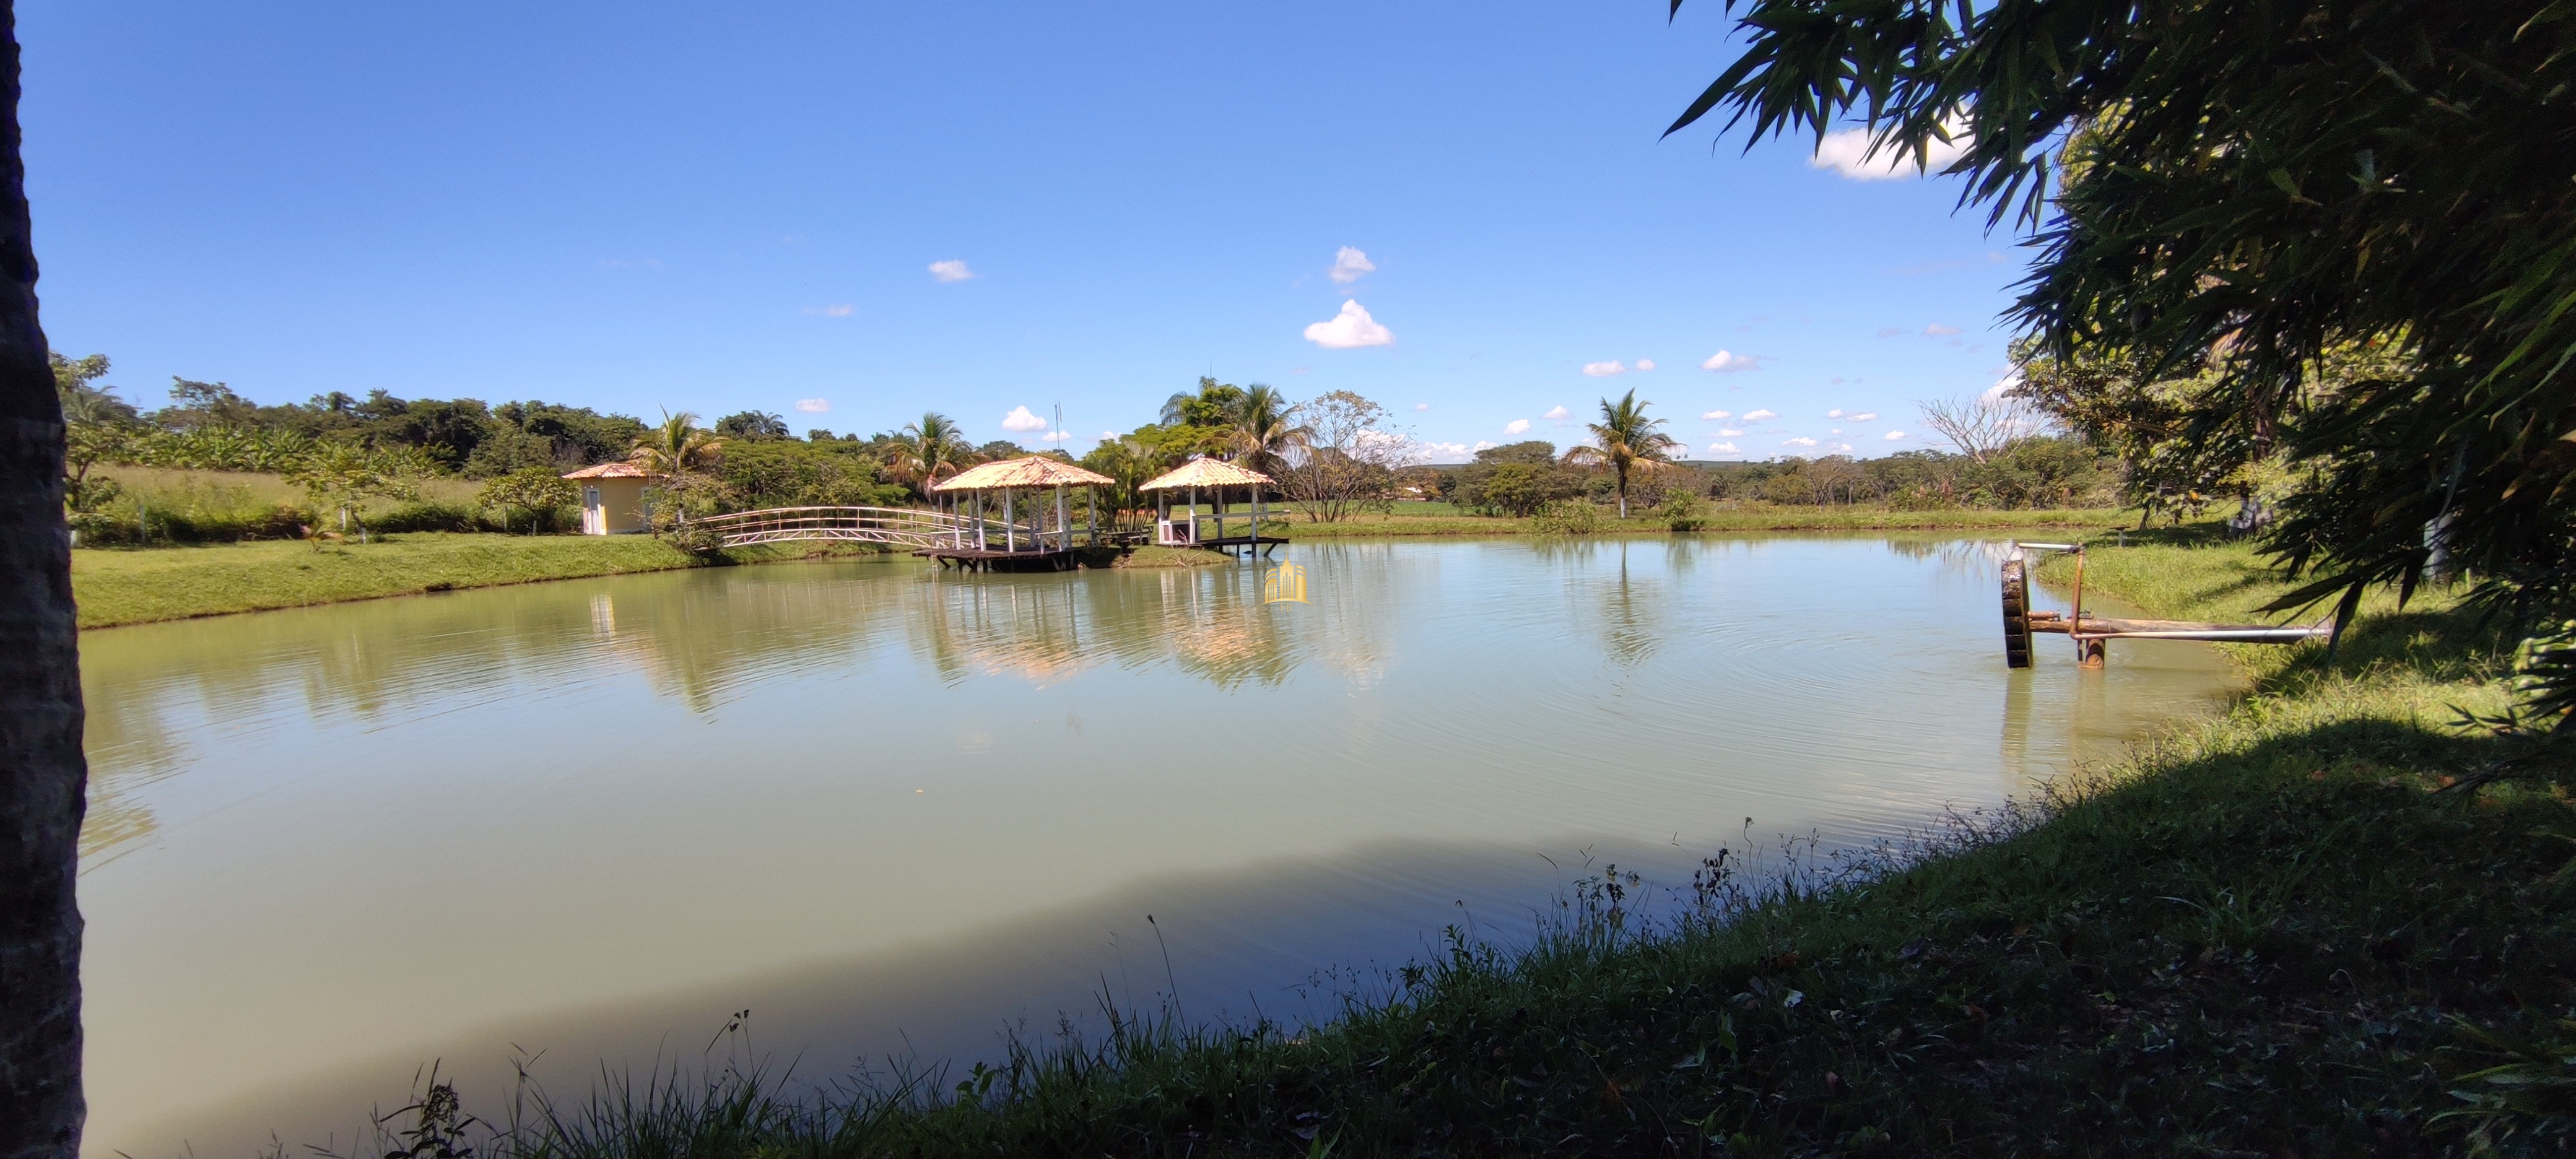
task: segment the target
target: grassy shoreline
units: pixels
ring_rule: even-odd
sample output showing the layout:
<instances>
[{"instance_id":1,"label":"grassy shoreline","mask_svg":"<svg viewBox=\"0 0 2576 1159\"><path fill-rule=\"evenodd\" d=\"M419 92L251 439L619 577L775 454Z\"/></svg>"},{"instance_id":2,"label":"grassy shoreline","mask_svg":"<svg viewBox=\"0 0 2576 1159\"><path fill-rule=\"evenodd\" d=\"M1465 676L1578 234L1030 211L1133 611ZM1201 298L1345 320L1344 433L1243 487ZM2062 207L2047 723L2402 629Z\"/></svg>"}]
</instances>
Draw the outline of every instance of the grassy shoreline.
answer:
<instances>
[{"instance_id":1,"label":"grassy shoreline","mask_svg":"<svg viewBox=\"0 0 2576 1159\"><path fill-rule=\"evenodd\" d=\"M1698 534L1807 531L1902 531L2012 529L2104 529L2134 525L2136 509L2059 509L2011 511L1965 509L1902 511L1871 507L1762 507L1710 508ZM1336 523L1316 523L1294 518L1267 525L1296 539L1401 536L1490 536L1532 534L1531 520L1512 517L1417 513L1400 504L1393 515L1362 514ZM1604 516L1599 534L1670 534L1664 519L1642 514L1623 521Z\"/></svg>"},{"instance_id":2,"label":"grassy shoreline","mask_svg":"<svg viewBox=\"0 0 2576 1159\"><path fill-rule=\"evenodd\" d=\"M862 545L792 544L729 549L709 558L698 556L651 537L519 536L495 534L403 533L364 544L329 544L318 550L300 542L270 541L141 549L78 549L72 553L72 579L80 628L87 629L531 582L855 554L876 554Z\"/></svg>"},{"instance_id":3,"label":"grassy shoreline","mask_svg":"<svg viewBox=\"0 0 2576 1159\"><path fill-rule=\"evenodd\" d=\"M422 532L387 534L365 545L329 544L318 552L299 542L277 540L144 548L84 548L73 551L73 581L81 628L89 629L451 590L699 567L875 553L863 545L790 544L734 549L702 558L647 537L519 536L495 534ZM2079 529L2126 525L2127 514L2112 510L1910 512L1781 508L1758 511L1718 511L1702 534L1784 531ZM1507 536L1529 534L1528 520L1477 516L1399 515L1328 524L1294 523L1285 530L1297 539L1402 536ZM1121 567L1166 567L1207 561L1148 549L1145 559L1121 559ZM1641 519L1605 522L1603 534L1670 534L1659 522Z\"/></svg>"},{"instance_id":4,"label":"grassy shoreline","mask_svg":"<svg viewBox=\"0 0 2576 1159\"><path fill-rule=\"evenodd\" d=\"M1975 819L1842 875L1748 882L1717 862L1681 913L1653 922L1629 916L1617 877L1591 880L1554 934L1516 953L1460 942L1322 1027L1185 1028L1149 1019L1119 1024L1105 1040L1028 1050L1000 1069L811 1093L737 1070L607 1086L583 1101L550 1104L483 1152L496 1158L599 1159L673 1155L1264 1154L2328 1154L2555 1153L2571 1133L2566 1070L2576 926L2566 907L2565 849L2532 834L2572 819L2564 784L2503 785L2465 799L2440 787L2493 759L2499 741L2450 724L2452 704L2489 712L2502 704L2495 639L2437 594L2404 611L2375 600L2329 667L2320 649L2231 649L2251 687L2223 717L2190 723L2038 801ZM2182 531L2093 552L2087 582L2162 615L2234 618L2280 588L2249 552Z\"/></svg>"}]
</instances>

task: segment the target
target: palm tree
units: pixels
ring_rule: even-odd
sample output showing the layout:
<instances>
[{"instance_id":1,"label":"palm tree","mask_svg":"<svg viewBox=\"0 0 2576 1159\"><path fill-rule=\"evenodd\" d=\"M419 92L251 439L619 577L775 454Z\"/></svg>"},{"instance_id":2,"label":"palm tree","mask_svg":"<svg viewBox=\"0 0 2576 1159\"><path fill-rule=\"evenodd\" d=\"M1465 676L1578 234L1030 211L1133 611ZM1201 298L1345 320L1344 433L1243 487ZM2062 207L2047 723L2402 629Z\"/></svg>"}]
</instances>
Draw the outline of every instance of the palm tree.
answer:
<instances>
[{"instance_id":1,"label":"palm tree","mask_svg":"<svg viewBox=\"0 0 2576 1159\"><path fill-rule=\"evenodd\" d=\"M955 474L973 461L977 453L953 419L935 412L928 412L917 422L903 427L900 440L889 449L889 467L898 478L915 486L926 500L931 497L933 485L943 478Z\"/></svg>"},{"instance_id":2,"label":"palm tree","mask_svg":"<svg viewBox=\"0 0 2576 1159\"><path fill-rule=\"evenodd\" d=\"M75 901L77 842L84 805L83 707L63 499L62 414L38 316L28 207L22 184L15 85L0 105L0 297L0 409L13 433L0 448L0 714L0 855L0 1155L33 1159L71 1159L79 1153L83 1118L80 966L82 923ZM0 71L16 76L20 54L11 29L12 5L0 0Z\"/></svg>"},{"instance_id":3,"label":"palm tree","mask_svg":"<svg viewBox=\"0 0 2576 1159\"><path fill-rule=\"evenodd\" d=\"M1255 382L1247 387L1232 409L1234 446L1238 459L1250 468L1277 477L1285 468L1285 454L1309 434L1307 427L1294 423L1295 409L1276 388Z\"/></svg>"},{"instance_id":4,"label":"palm tree","mask_svg":"<svg viewBox=\"0 0 2576 1159\"><path fill-rule=\"evenodd\" d=\"M1103 441L1082 459L1082 465L1109 477L1116 483L1112 496L1118 511L1123 512L1143 506L1139 487L1163 470L1162 456L1145 443L1131 435Z\"/></svg>"},{"instance_id":5,"label":"palm tree","mask_svg":"<svg viewBox=\"0 0 2576 1159\"><path fill-rule=\"evenodd\" d=\"M1606 398L1600 401L1601 421L1586 425L1595 445L1579 446L1567 452L1563 461L1571 465L1608 466L1616 475L1620 519L1629 517L1628 499L1631 471L1638 462L1668 462L1670 452L1683 446L1681 442L1660 432L1665 420L1647 418L1644 412L1649 403L1637 401L1633 389L1615 404Z\"/></svg>"},{"instance_id":6,"label":"palm tree","mask_svg":"<svg viewBox=\"0 0 2576 1159\"><path fill-rule=\"evenodd\" d=\"M657 474L678 479L711 469L721 457L724 437L696 425L696 416L692 412L666 413L663 422L635 438L628 460Z\"/></svg>"}]
</instances>

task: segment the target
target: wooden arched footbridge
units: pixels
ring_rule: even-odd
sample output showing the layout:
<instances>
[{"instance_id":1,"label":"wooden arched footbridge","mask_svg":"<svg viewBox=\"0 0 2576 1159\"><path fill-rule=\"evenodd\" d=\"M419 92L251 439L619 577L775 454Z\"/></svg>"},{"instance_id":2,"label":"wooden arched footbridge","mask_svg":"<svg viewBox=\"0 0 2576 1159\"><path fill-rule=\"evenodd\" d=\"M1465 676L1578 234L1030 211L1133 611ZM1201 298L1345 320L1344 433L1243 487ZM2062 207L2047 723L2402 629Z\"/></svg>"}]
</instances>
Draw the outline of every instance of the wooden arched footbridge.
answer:
<instances>
[{"instance_id":1,"label":"wooden arched footbridge","mask_svg":"<svg viewBox=\"0 0 2576 1159\"><path fill-rule=\"evenodd\" d=\"M1076 547L1108 542L1113 534L1075 526L1033 526L1016 521L922 509L857 506L810 506L741 512L689 520L688 528L712 535L725 547L804 541L873 543L902 548L943 563L980 567L1066 568Z\"/></svg>"}]
</instances>

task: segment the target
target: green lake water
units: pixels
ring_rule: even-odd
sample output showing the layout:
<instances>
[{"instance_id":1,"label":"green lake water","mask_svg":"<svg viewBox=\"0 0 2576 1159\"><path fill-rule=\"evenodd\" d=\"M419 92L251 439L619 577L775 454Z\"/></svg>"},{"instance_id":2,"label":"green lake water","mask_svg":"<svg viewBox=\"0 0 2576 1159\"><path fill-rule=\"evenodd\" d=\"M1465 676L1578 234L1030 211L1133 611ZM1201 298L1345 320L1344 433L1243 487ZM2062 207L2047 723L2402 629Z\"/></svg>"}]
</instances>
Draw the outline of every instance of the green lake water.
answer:
<instances>
[{"instance_id":1,"label":"green lake water","mask_svg":"<svg viewBox=\"0 0 2576 1159\"><path fill-rule=\"evenodd\" d=\"M485 1107L503 1099L514 1046L558 1092L585 1091L601 1065L699 1058L730 1012L749 1008L751 1044L821 1079L886 1058L990 1058L1010 1027L1040 1034L1100 1008L1172 1002L1189 1018L1300 1018L1432 946L1451 923L1503 942L1521 938L1575 880L1611 861L1670 886L1717 848L1813 836L1827 848L1865 846L2015 795L2227 694L2229 670L2197 644L2115 644L2108 670L2077 671L2068 644L2043 636L2039 668L2011 673L2001 660L1995 540L1772 536L1689 540L1353 542L1295 546L1309 602L1263 604L1260 568L969 576L894 557L561 582L89 632L82 642L93 784L83 872L91 1154L248 1156L267 1142L343 1141L435 1058Z\"/></svg>"}]
</instances>

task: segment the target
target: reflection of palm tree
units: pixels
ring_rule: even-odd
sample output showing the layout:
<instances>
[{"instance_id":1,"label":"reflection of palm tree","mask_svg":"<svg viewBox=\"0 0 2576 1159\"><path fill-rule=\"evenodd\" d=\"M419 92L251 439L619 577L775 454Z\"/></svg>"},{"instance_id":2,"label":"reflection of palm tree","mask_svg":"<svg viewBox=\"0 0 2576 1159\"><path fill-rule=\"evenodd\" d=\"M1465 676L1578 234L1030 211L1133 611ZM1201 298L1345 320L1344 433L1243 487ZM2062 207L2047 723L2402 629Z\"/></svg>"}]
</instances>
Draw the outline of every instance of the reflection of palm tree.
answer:
<instances>
[{"instance_id":1,"label":"reflection of palm tree","mask_svg":"<svg viewBox=\"0 0 2576 1159\"><path fill-rule=\"evenodd\" d=\"M926 500L931 494L931 487L941 479L959 472L976 457L976 451L953 420L932 411L915 423L905 426L900 433L902 440L893 447L889 465L898 478L915 486Z\"/></svg>"},{"instance_id":2,"label":"reflection of palm tree","mask_svg":"<svg viewBox=\"0 0 2576 1159\"><path fill-rule=\"evenodd\" d=\"M721 457L724 437L696 425L696 415L685 411L675 414L665 412L663 423L648 429L634 441L628 459L656 474L678 479L712 468Z\"/></svg>"},{"instance_id":3,"label":"reflection of palm tree","mask_svg":"<svg viewBox=\"0 0 2576 1159\"><path fill-rule=\"evenodd\" d=\"M1233 407L1234 430L1233 439L1239 460L1252 469L1276 476L1285 468L1284 456L1311 432L1293 421L1294 409L1277 389L1265 384L1255 383L1245 388L1243 396Z\"/></svg>"},{"instance_id":4,"label":"reflection of palm tree","mask_svg":"<svg viewBox=\"0 0 2576 1159\"><path fill-rule=\"evenodd\" d=\"M1586 424L1595 444L1569 450L1563 460L1572 465L1610 466L1616 477L1620 518L1629 516L1628 497L1632 469L1640 462L1668 462L1670 453L1683 444L1658 430L1665 420L1647 418L1644 412L1649 403L1637 401L1633 389L1615 404L1605 398L1600 401L1601 422Z\"/></svg>"},{"instance_id":5,"label":"reflection of palm tree","mask_svg":"<svg viewBox=\"0 0 2576 1159\"><path fill-rule=\"evenodd\" d=\"M1657 641L1651 594L1643 607L1629 577L1627 559L1628 543L1618 544L1620 555L1616 594L1609 600L1606 643L1613 661L1632 668L1648 658L1655 649Z\"/></svg>"}]
</instances>

